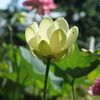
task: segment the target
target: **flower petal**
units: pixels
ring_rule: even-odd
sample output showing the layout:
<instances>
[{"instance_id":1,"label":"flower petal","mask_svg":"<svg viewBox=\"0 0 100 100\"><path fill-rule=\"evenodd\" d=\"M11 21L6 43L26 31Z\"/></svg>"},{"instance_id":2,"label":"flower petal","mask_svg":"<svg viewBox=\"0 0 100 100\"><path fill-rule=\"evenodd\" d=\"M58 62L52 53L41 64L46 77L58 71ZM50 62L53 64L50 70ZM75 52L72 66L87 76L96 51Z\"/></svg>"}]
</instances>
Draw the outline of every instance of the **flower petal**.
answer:
<instances>
[{"instance_id":1,"label":"flower petal","mask_svg":"<svg viewBox=\"0 0 100 100\"><path fill-rule=\"evenodd\" d=\"M56 54L54 54L54 59L58 59L56 60L60 59L59 60L63 58L64 56L68 54L68 49L64 49L66 50L63 50L60 52Z\"/></svg>"},{"instance_id":2,"label":"flower petal","mask_svg":"<svg viewBox=\"0 0 100 100\"><path fill-rule=\"evenodd\" d=\"M35 34L32 28L28 27L27 29L26 27L25 33L25 37L27 42L30 41L34 36L35 38Z\"/></svg>"},{"instance_id":3,"label":"flower petal","mask_svg":"<svg viewBox=\"0 0 100 100\"><path fill-rule=\"evenodd\" d=\"M59 29L57 30L53 33L52 34L50 38L50 45L53 52L53 53L57 53L61 51L63 48L65 44L67 39L67 35L65 34L63 30Z\"/></svg>"},{"instance_id":4,"label":"flower petal","mask_svg":"<svg viewBox=\"0 0 100 100\"><path fill-rule=\"evenodd\" d=\"M46 41L43 40L39 43L38 48L38 49L41 55L42 54L44 56L50 56L52 53L51 49L49 45Z\"/></svg>"},{"instance_id":5,"label":"flower petal","mask_svg":"<svg viewBox=\"0 0 100 100\"><path fill-rule=\"evenodd\" d=\"M37 23L35 22L33 22L31 26L30 24L30 29L31 27L35 34L36 33L37 33L39 29Z\"/></svg>"},{"instance_id":6,"label":"flower petal","mask_svg":"<svg viewBox=\"0 0 100 100\"><path fill-rule=\"evenodd\" d=\"M67 33L69 29L69 26L67 21L62 17L58 18L55 22L57 22L59 27L60 28L66 32Z\"/></svg>"},{"instance_id":7,"label":"flower petal","mask_svg":"<svg viewBox=\"0 0 100 100\"><path fill-rule=\"evenodd\" d=\"M52 37L51 36L54 32L55 31L58 29L59 29L58 24L55 22L48 28L47 33L48 38Z\"/></svg>"},{"instance_id":8,"label":"flower petal","mask_svg":"<svg viewBox=\"0 0 100 100\"><path fill-rule=\"evenodd\" d=\"M32 24L28 27L26 28L25 33L26 40L27 42L36 35L37 35L38 30L38 26L36 22L32 22L34 23Z\"/></svg>"},{"instance_id":9,"label":"flower petal","mask_svg":"<svg viewBox=\"0 0 100 100\"><path fill-rule=\"evenodd\" d=\"M69 29L68 22L62 17L60 18L59 18L56 20L55 21L48 29L47 32L48 37L50 37L54 31L58 29L62 29L63 31L67 33Z\"/></svg>"},{"instance_id":10,"label":"flower petal","mask_svg":"<svg viewBox=\"0 0 100 100\"><path fill-rule=\"evenodd\" d=\"M38 50L38 45L39 41L38 40L38 36L37 38L36 36L32 38L27 42L30 48L33 49Z\"/></svg>"},{"instance_id":11,"label":"flower petal","mask_svg":"<svg viewBox=\"0 0 100 100\"><path fill-rule=\"evenodd\" d=\"M68 53L63 56L64 57L69 57L72 53L74 50L74 45L72 45L72 46L69 50L68 48Z\"/></svg>"},{"instance_id":12,"label":"flower petal","mask_svg":"<svg viewBox=\"0 0 100 100\"><path fill-rule=\"evenodd\" d=\"M41 22L39 28L39 34L41 35L41 39L42 37L43 39L47 37L47 30L51 25L53 22L53 20L49 17L45 17Z\"/></svg>"},{"instance_id":13,"label":"flower petal","mask_svg":"<svg viewBox=\"0 0 100 100\"><path fill-rule=\"evenodd\" d=\"M41 53L37 50L33 50L35 49L31 50L31 51L33 55L38 57L41 58L42 58L42 54L39 54Z\"/></svg>"},{"instance_id":14,"label":"flower petal","mask_svg":"<svg viewBox=\"0 0 100 100\"><path fill-rule=\"evenodd\" d=\"M68 30L67 37L66 48L68 48L68 49L73 45L76 40L78 36L78 33L79 31L77 26L72 27L69 31Z\"/></svg>"}]
</instances>

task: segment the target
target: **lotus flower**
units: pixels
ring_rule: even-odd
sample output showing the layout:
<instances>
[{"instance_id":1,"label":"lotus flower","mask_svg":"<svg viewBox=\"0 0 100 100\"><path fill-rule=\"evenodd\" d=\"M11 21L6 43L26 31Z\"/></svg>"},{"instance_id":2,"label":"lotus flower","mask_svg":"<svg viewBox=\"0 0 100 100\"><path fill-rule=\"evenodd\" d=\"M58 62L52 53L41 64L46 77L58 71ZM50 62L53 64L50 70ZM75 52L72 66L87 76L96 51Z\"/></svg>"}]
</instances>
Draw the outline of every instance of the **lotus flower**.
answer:
<instances>
[{"instance_id":1,"label":"lotus flower","mask_svg":"<svg viewBox=\"0 0 100 100\"><path fill-rule=\"evenodd\" d=\"M45 17L40 23L39 27L36 22L33 22L32 25L28 26L25 31L25 34L26 40L34 56L35 55L39 57L52 58L50 59L58 60L64 58L64 57L69 55L72 51L73 49L73 45L77 38L78 34L78 28L77 26L73 26L70 30L67 22L63 17L57 19L54 21L49 17Z\"/></svg>"},{"instance_id":2,"label":"lotus flower","mask_svg":"<svg viewBox=\"0 0 100 100\"><path fill-rule=\"evenodd\" d=\"M34 10L32 9L37 8L37 10L40 15L47 14L51 11L49 10L55 9L57 6L54 2L53 0L26 0L23 4L23 5L28 7L29 9L30 10Z\"/></svg>"},{"instance_id":3,"label":"lotus flower","mask_svg":"<svg viewBox=\"0 0 100 100\"><path fill-rule=\"evenodd\" d=\"M91 95L100 95L100 78L98 78L95 80L95 84L89 88L88 93Z\"/></svg>"}]
</instances>

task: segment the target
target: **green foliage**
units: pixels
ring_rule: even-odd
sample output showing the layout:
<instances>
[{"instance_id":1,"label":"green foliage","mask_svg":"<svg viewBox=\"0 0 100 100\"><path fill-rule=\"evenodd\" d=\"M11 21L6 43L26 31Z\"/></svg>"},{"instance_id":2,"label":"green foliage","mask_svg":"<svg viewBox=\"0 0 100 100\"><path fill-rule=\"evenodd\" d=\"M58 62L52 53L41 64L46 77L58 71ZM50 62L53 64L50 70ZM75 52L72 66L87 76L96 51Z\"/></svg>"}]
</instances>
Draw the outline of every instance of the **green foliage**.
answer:
<instances>
[{"instance_id":1,"label":"green foliage","mask_svg":"<svg viewBox=\"0 0 100 100\"><path fill-rule=\"evenodd\" d=\"M13 98L21 98L19 94L17 92L18 90L21 94L25 95L22 93L31 93L37 95L38 92L43 89L44 77L45 68L46 68L45 62L42 61L36 57L32 56L32 55L29 50L28 50L24 47L23 46L17 47L13 45L8 45L4 44L1 49L0 49L2 61L0 63L0 79L4 81L2 82L1 80L2 86L2 87L0 91L2 92L2 97L6 92L9 99ZM91 80L91 75L94 75L94 73L98 74L99 77L99 71L95 69L99 64L98 56L94 53L84 52L79 50L77 45L75 45L75 49L72 55L67 58L64 59L64 60L56 62L57 63L53 62L51 64L51 70L49 73L49 79L48 90L51 95L58 95L56 94L62 95L63 92L63 94L68 96L68 92L70 93L72 78L78 78L86 75L89 73L91 74L86 78ZM10 90L10 92L9 90L9 84L11 84L10 86L12 86ZM13 91L15 91L14 95L13 92ZM94 71L91 73L89 72ZM97 76L96 74L95 76ZM95 80L95 77L94 78ZM17 97L16 96L17 94Z\"/></svg>"},{"instance_id":2,"label":"green foliage","mask_svg":"<svg viewBox=\"0 0 100 100\"><path fill-rule=\"evenodd\" d=\"M70 75L75 78L81 77L85 75L86 75L97 67L99 63L99 60L97 60L98 58L96 54L93 54L88 52L84 52L80 51L78 47L77 46L76 44L74 50L74 51L71 56L67 58L67 57L63 60L60 61L56 64L63 70L65 70L65 73Z\"/></svg>"}]
</instances>

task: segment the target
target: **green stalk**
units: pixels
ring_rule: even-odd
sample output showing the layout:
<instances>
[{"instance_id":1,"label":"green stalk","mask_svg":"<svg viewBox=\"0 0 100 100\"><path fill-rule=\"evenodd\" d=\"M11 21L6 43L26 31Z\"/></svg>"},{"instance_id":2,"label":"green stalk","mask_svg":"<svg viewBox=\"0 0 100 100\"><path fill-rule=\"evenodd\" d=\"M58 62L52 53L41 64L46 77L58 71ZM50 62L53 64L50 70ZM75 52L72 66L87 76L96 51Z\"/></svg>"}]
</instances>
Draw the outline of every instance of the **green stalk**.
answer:
<instances>
[{"instance_id":1,"label":"green stalk","mask_svg":"<svg viewBox=\"0 0 100 100\"><path fill-rule=\"evenodd\" d=\"M47 85L48 77L49 72L50 64L51 59L49 58L47 61L47 63L45 75L44 85L44 89L43 100L47 100L46 99Z\"/></svg>"},{"instance_id":2,"label":"green stalk","mask_svg":"<svg viewBox=\"0 0 100 100\"><path fill-rule=\"evenodd\" d=\"M74 87L75 79L76 78L73 78L72 83L72 90L73 100L76 100Z\"/></svg>"},{"instance_id":3,"label":"green stalk","mask_svg":"<svg viewBox=\"0 0 100 100\"><path fill-rule=\"evenodd\" d=\"M15 66L15 70L17 74L16 81L19 85L19 72L20 70L18 65L17 67L18 63L17 65L16 53L16 49L14 47L13 35L13 31L12 27L8 24L9 34L10 32L9 36L10 34L10 42L12 45L11 50L12 48L13 54L13 59L12 63L13 61L13 66ZM12 94L11 100L15 100L16 98L16 94L21 94L18 92L20 92L20 88L16 88L15 89L15 90ZM16 100L19 100L19 96L18 99ZM19 89L19 91L17 90Z\"/></svg>"}]
</instances>

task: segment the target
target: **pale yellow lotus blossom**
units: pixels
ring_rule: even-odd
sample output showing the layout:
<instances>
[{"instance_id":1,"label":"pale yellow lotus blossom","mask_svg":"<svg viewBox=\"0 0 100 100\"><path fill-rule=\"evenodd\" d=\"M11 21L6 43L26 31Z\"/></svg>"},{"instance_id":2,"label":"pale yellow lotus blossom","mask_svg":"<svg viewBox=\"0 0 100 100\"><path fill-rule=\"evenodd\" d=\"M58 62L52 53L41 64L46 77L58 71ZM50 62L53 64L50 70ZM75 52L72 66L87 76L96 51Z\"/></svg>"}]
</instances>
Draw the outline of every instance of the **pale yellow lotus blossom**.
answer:
<instances>
[{"instance_id":1,"label":"pale yellow lotus blossom","mask_svg":"<svg viewBox=\"0 0 100 100\"><path fill-rule=\"evenodd\" d=\"M78 34L78 28L77 26L73 26L73 27L69 29L69 26L67 21L62 17L59 18L54 21L49 17L45 17L40 23L39 27L36 22L33 22L32 25L28 26L25 31L25 34L26 40L32 52L35 56L49 58L56 60L58 60L64 58L64 57L69 55L73 50L73 45L75 42L77 38Z\"/></svg>"}]
</instances>

